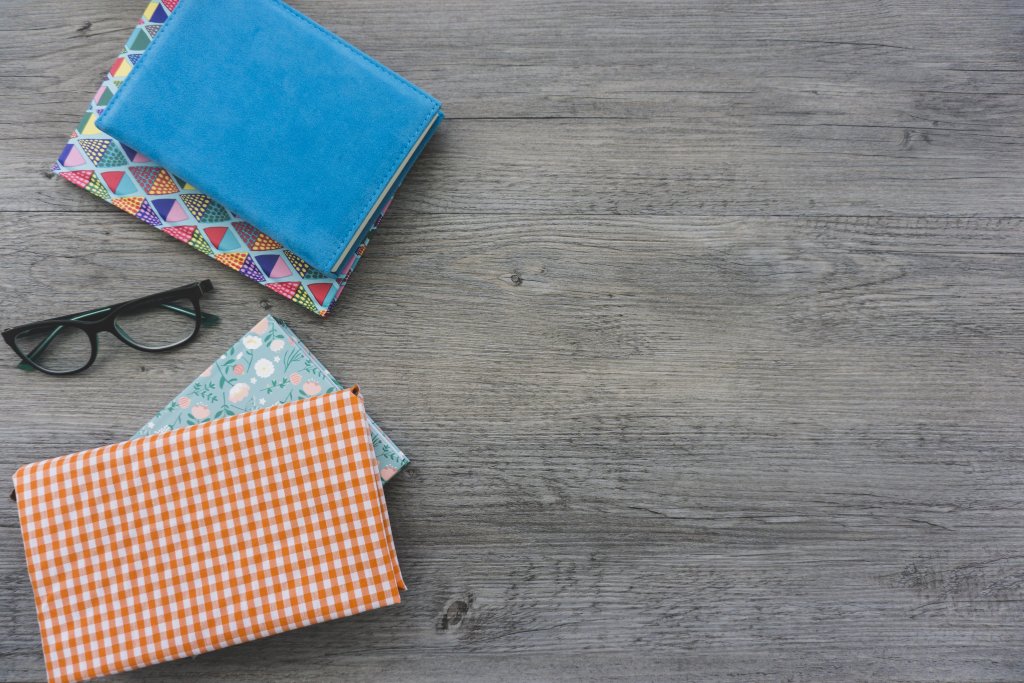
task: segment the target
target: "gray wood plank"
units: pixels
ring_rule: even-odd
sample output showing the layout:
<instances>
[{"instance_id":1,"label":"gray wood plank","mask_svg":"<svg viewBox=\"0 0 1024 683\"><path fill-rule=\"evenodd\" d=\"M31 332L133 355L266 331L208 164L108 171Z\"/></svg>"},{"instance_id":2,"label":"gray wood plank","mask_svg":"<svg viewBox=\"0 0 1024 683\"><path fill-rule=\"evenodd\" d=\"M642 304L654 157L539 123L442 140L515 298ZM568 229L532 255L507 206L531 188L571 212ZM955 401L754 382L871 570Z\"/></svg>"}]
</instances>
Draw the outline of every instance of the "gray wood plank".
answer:
<instances>
[{"instance_id":1,"label":"gray wood plank","mask_svg":"<svg viewBox=\"0 0 1024 683\"><path fill-rule=\"evenodd\" d=\"M702 3L650 2L596 6L582 3L509 3L500 8L476 0L448 6L310 3L302 8L430 89L444 101L450 121L424 159L402 201L423 211L510 213L929 215L1018 215L1022 197L1018 147L1024 107L1018 45L1019 12L952 3L881 13L870 3L848 3L843 8L799 2L707 7ZM134 21L133 2L91 2L63 12L52 26L39 6L25 8L27 31L12 30L2 49L9 113L0 119L4 139L0 209L95 208L84 196L53 192L38 181L83 109L84 93L90 93Z\"/></svg>"},{"instance_id":2,"label":"gray wood plank","mask_svg":"<svg viewBox=\"0 0 1024 683\"><path fill-rule=\"evenodd\" d=\"M298 0L293 4L440 96L451 118L411 175L332 316L323 321L45 172L142 7L129 0L8 0L0 6L0 262L4 325L118 300L208 276L217 284L209 305L224 321L173 355L147 355L104 342L96 368L77 379L52 379L0 366L0 478L27 462L125 438L267 310L287 321L340 379L361 384L371 412L414 461L388 488L389 507L408 591L399 606L120 676L121 680L681 680L1020 680L1024 573L1021 362L1024 351L1022 164L1022 7L1005 2L615 2ZM0 505L0 681L36 681L45 675L14 505Z\"/></svg>"}]
</instances>

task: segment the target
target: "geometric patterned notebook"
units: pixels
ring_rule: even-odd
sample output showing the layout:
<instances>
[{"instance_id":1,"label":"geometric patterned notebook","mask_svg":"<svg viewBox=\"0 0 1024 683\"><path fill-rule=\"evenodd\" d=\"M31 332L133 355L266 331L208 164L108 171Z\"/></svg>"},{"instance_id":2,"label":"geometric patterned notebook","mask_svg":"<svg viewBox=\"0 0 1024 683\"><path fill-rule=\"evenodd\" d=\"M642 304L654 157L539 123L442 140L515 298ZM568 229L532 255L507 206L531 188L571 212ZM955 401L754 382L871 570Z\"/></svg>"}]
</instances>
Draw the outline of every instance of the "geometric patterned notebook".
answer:
<instances>
[{"instance_id":1,"label":"geometric patterned notebook","mask_svg":"<svg viewBox=\"0 0 1024 683\"><path fill-rule=\"evenodd\" d=\"M262 319L132 437L134 438L162 432L344 389L292 330L271 315ZM367 416L373 445L382 481L387 482L411 462L391 439Z\"/></svg>"},{"instance_id":2,"label":"geometric patterned notebook","mask_svg":"<svg viewBox=\"0 0 1024 683\"><path fill-rule=\"evenodd\" d=\"M354 388L26 465L14 474L18 512L49 682L69 683L185 657L399 602L404 588L361 398Z\"/></svg>"},{"instance_id":3,"label":"geometric patterned notebook","mask_svg":"<svg viewBox=\"0 0 1024 683\"><path fill-rule=\"evenodd\" d=\"M325 317L337 299L368 243L368 238L356 248L335 275L319 272L298 256L181 178L176 177L145 156L102 132L95 125L95 121L174 9L179 0L151 1L122 51L111 67L84 116L51 169L63 178L311 311ZM385 210L390 199L385 198Z\"/></svg>"}]
</instances>

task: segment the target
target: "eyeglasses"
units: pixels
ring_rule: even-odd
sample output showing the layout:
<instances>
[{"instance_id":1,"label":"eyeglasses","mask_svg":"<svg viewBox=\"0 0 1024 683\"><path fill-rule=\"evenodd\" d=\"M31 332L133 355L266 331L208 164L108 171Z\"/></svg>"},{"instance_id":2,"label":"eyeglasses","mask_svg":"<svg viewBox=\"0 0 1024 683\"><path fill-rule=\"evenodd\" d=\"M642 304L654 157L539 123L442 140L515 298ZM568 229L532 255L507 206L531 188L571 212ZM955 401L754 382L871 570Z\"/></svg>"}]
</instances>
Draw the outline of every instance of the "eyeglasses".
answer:
<instances>
[{"instance_id":1,"label":"eyeglasses","mask_svg":"<svg viewBox=\"0 0 1024 683\"><path fill-rule=\"evenodd\" d=\"M2 336L23 360L18 366L29 371L34 368L52 375L68 375L83 371L93 364L97 356L99 332L109 332L128 346L142 351L159 352L176 349L192 341L203 324L210 325L220 321L217 317L200 311L200 297L214 289L211 280L204 280L186 286L105 307L19 326L4 330Z\"/></svg>"}]
</instances>

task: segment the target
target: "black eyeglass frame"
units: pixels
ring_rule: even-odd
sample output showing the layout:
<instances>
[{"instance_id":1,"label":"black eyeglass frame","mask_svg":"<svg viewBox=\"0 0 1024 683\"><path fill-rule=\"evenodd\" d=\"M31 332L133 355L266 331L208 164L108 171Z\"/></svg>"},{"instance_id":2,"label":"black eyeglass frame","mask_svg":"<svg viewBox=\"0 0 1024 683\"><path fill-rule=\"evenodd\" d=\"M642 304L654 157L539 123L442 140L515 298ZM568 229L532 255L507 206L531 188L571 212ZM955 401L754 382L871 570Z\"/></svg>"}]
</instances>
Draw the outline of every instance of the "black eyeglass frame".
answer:
<instances>
[{"instance_id":1,"label":"black eyeglass frame","mask_svg":"<svg viewBox=\"0 0 1024 683\"><path fill-rule=\"evenodd\" d=\"M206 279L180 287L119 303L65 316L61 316L21 325L3 330L2 335L4 340L28 366L48 374L61 376L80 373L87 369L95 362L98 352L98 333L108 332L127 345L140 351L161 353L179 348L194 340L204 322L214 322L217 316L202 313L199 302L202 295L213 290L212 280ZM195 318L194 329L187 338L161 347L146 347L134 341L118 328L117 321L118 315L130 310L171 303L186 299L192 303L194 310L174 309ZM90 339L91 353L88 362L79 368L65 371L49 369L35 362L30 356L46 347L64 325L74 327L85 332ZM62 326L29 353L23 352L15 342L20 333L37 328L54 326L56 323ZM101 314L101 318L94 320L85 320Z\"/></svg>"}]
</instances>

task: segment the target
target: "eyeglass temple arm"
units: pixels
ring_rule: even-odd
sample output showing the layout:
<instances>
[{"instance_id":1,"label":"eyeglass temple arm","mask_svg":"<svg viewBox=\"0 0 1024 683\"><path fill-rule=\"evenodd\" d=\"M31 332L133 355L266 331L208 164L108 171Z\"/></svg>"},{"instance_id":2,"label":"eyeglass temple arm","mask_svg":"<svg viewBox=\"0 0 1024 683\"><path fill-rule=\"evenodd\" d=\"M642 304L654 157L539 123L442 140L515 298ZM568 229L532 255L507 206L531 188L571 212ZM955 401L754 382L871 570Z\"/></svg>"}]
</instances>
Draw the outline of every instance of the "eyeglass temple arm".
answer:
<instances>
[{"instance_id":1,"label":"eyeglass temple arm","mask_svg":"<svg viewBox=\"0 0 1024 683\"><path fill-rule=\"evenodd\" d=\"M196 318L196 311L178 306L168 303L163 303L161 306L192 318ZM213 314L200 311L200 324L205 325L215 325L220 322L220 318Z\"/></svg>"},{"instance_id":2,"label":"eyeglass temple arm","mask_svg":"<svg viewBox=\"0 0 1024 683\"><path fill-rule=\"evenodd\" d=\"M64 325L58 325L26 355L31 359L35 359L39 354L43 352L64 329ZM167 303L159 304L167 309L195 319L196 311ZM81 313L69 319L77 321L102 313L109 311L111 307L105 307ZM215 325L219 323L219 317L209 313L199 312L200 324L207 325ZM29 362L22 361L18 366L23 369L34 370L33 366Z\"/></svg>"}]
</instances>

